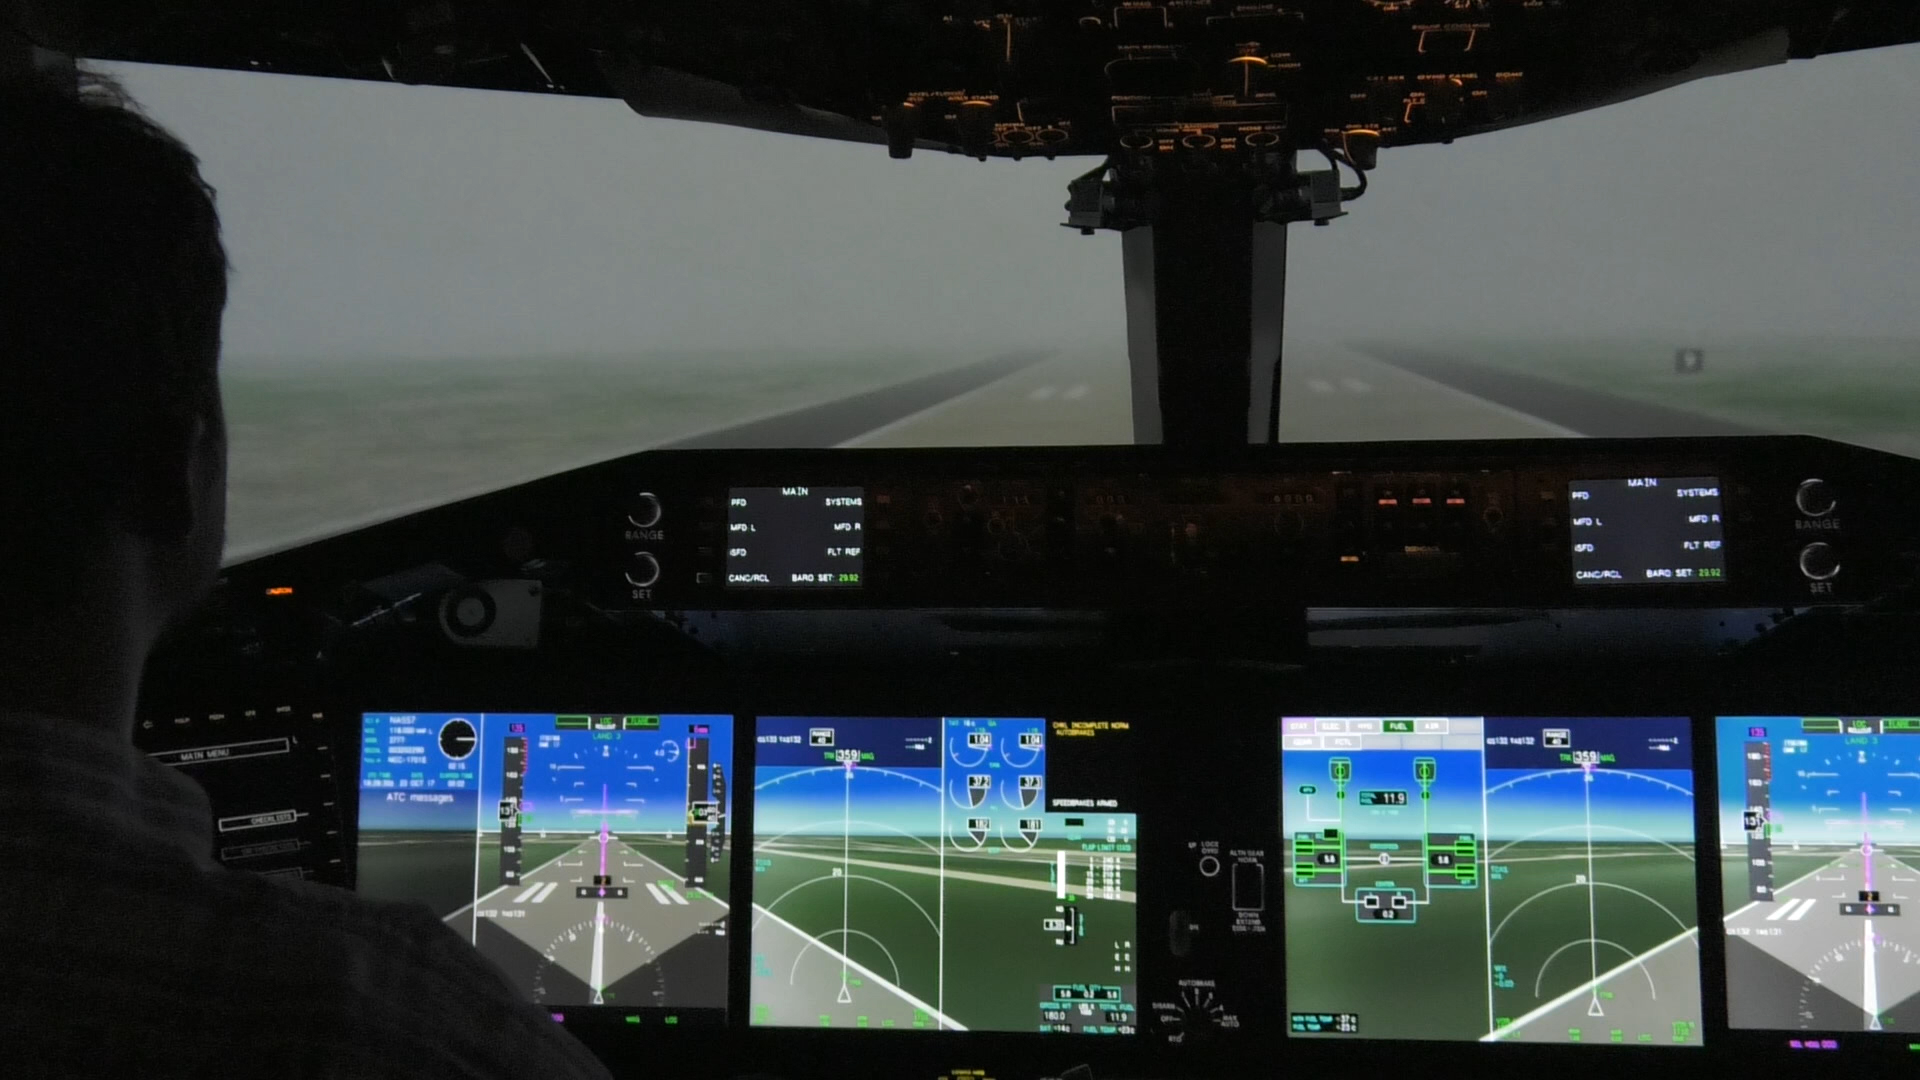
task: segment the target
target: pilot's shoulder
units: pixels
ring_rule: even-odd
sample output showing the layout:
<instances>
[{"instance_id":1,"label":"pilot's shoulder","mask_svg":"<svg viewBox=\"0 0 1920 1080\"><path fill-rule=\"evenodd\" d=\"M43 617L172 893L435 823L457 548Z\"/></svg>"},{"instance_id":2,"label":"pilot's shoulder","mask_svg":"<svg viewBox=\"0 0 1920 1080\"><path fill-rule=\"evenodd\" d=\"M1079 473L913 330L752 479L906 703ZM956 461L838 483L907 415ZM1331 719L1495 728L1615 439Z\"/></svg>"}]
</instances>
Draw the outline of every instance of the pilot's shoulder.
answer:
<instances>
[{"instance_id":1,"label":"pilot's shoulder","mask_svg":"<svg viewBox=\"0 0 1920 1080\"><path fill-rule=\"evenodd\" d=\"M559 1078L600 1078L606 1075L600 1063L538 1007L522 999L508 980L465 939L425 905L367 898L342 889L289 878L245 878L233 894L242 918L266 938L266 949L283 948L282 962L307 964L309 984L365 1036L381 1031L399 1038L431 1031L433 1055L472 1059L461 1075L478 1076L528 1074Z\"/></svg>"}]
</instances>

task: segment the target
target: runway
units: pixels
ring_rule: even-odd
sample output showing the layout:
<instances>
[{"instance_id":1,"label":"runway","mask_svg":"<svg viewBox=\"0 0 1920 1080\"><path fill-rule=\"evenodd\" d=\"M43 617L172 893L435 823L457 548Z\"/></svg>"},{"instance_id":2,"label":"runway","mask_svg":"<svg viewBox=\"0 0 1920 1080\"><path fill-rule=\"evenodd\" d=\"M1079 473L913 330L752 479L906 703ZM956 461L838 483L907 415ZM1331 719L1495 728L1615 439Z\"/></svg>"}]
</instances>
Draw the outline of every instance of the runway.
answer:
<instances>
[{"instance_id":1,"label":"runway","mask_svg":"<svg viewBox=\"0 0 1920 1080\"><path fill-rule=\"evenodd\" d=\"M1912 848L1891 849L1837 851L1831 863L1778 889L1772 903L1750 903L1726 916L1734 1026L1824 1030L1913 1030L1916 998L1920 998L1920 932L1914 931L1908 905L1920 896L1920 872L1911 868ZM1863 890L1877 893L1883 903L1868 905L1860 900Z\"/></svg>"},{"instance_id":2,"label":"runway","mask_svg":"<svg viewBox=\"0 0 1920 1080\"><path fill-rule=\"evenodd\" d=\"M612 879L613 889L593 889L593 877L601 875L603 843L591 836L558 857L526 873L518 885L497 887L445 920L459 932L474 934L476 944L517 981L533 1000L552 1006L599 1004L637 1006L724 1005L724 969L704 972L699 964L664 964L669 952L713 933L727 916L727 905L703 889L689 889L682 878L635 846L613 837L604 844L604 876ZM714 985L722 990L718 1001L710 1001Z\"/></svg>"},{"instance_id":3,"label":"runway","mask_svg":"<svg viewBox=\"0 0 1920 1080\"><path fill-rule=\"evenodd\" d=\"M1409 347L1361 347L1329 342L1290 342L1282 373L1280 437L1283 442L1741 434L1752 430L1686 412L1575 388L1437 352ZM963 368L676 442L674 448L741 446L772 447L900 447L1095 445L1133 442L1130 373L1124 351L1104 346L1000 353Z\"/></svg>"}]
</instances>

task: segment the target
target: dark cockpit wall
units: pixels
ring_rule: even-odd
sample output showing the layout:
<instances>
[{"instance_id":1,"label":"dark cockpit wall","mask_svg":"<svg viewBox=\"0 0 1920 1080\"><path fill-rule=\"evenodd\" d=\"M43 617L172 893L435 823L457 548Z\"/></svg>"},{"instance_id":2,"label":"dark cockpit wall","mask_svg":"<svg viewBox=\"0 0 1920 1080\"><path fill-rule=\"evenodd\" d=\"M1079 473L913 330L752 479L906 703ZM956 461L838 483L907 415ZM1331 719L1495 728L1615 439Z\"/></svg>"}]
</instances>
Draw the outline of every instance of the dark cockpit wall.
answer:
<instances>
[{"instance_id":1,"label":"dark cockpit wall","mask_svg":"<svg viewBox=\"0 0 1920 1080\"><path fill-rule=\"evenodd\" d=\"M1107 163L1069 191L1069 223L1126 236L1134 447L794 450L794 432L832 430L835 412L767 417L728 441L622 457L235 560L207 611L157 656L142 705L141 746L213 794L223 861L427 904L624 1076L1168 1079L1429 1065L1581 1072L1892 1068L1920 1036L1906 903L1913 700L1900 683L1912 633L1913 460L1827 440L1716 429L1714 437L1267 445L1280 424L1275 230L1344 213L1388 149L1556 115L1720 71L1913 39L1903 6L1696 7L1354 0L1350 5L992 3L613 7L438 4L284 10L27 5L35 38L87 56L624 99L635 110L862 142L848 153L1084 154ZM1526 400L1525 377L1399 351L1399 361L1494 400ZM884 390L939 401L1021 373L1040 359L1008 353L967 379ZM1329 151L1329 173L1297 172L1277 148ZM1587 396L1565 426L1603 423Z\"/></svg>"}]
</instances>

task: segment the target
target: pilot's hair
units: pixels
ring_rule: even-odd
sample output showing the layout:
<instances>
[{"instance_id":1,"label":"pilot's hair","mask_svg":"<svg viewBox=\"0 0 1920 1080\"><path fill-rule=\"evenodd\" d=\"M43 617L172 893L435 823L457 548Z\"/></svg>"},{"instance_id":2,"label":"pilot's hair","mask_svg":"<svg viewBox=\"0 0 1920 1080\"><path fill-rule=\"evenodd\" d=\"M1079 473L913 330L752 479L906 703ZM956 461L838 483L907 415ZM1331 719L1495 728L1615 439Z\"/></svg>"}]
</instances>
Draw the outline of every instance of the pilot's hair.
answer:
<instances>
[{"instance_id":1,"label":"pilot's hair","mask_svg":"<svg viewBox=\"0 0 1920 1080\"><path fill-rule=\"evenodd\" d=\"M114 79L100 73L68 71L65 82L35 76L0 83L0 510L48 513L82 509L105 494L139 448L145 419L197 411L218 400L217 364L229 269L211 188L200 176L197 159L181 142L141 113Z\"/></svg>"}]
</instances>

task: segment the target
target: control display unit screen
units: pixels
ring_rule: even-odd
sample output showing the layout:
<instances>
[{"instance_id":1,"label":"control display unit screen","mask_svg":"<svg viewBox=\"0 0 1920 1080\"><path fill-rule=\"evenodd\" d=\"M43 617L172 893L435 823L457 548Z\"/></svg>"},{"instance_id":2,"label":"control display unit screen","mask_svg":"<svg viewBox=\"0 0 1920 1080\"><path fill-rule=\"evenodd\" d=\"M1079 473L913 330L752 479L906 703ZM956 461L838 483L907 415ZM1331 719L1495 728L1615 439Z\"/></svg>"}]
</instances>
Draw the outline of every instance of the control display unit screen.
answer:
<instances>
[{"instance_id":1,"label":"control display unit screen","mask_svg":"<svg viewBox=\"0 0 1920 1080\"><path fill-rule=\"evenodd\" d=\"M750 1016L755 1025L1125 1035L1138 1031L1136 979L1137 838L1132 731L1127 722L999 718L775 717L758 720L755 745Z\"/></svg>"},{"instance_id":2,"label":"control display unit screen","mask_svg":"<svg viewBox=\"0 0 1920 1080\"><path fill-rule=\"evenodd\" d=\"M1584 586L1707 583L1724 581L1726 566L1720 483L1714 476L1579 480L1570 483L1568 512L1571 529L1574 584Z\"/></svg>"},{"instance_id":3,"label":"control display unit screen","mask_svg":"<svg viewBox=\"0 0 1920 1080\"><path fill-rule=\"evenodd\" d=\"M733 717L722 715L371 713L363 715L358 889L369 896L425 903L490 959L531 999L563 1018L570 1011L614 1010L637 1023L723 1021L727 1002L729 786Z\"/></svg>"},{"instance_id":4,"label":"control display unit screen","mask_svg":"<svg viewBox=\"0 0 1920 1080\"><path fill-rule=\"evenodd\" d=\"M726 584L734 588L795 589L858 588L863 584L864 556L865 493L862 487L737 487L729 489Z\"/></svg>"},{"instance_id":5,"label":"control display unit screen","mask_svg":"<svg viewBox=\"0 0 1920 1080\"><path fill-rule=\"evenodd\" d=\"M1920 1032L1920 869L1920 839L1911 835L1920 801L1920 717L1724 717L1717 719L1720 851L1724 893L1729 1026L1792 1033Z\"/></svg>"},{"instance_id":6,"label":"control display unit screen","mask_svg":"<svg viewBox=\"0 0 1920 1080\"><path fill-rule=\"evenodd\" d=\"M1296 1038L1493 1041L1702 1046L1690 721L1684 718L1306 717L1282 720L1282 822L1293 856L1283 905L1290 1032Z\"/></svg>"},{"instance_id":7,"label":"control display unit screen","mask_svg":"<svg viewBox=\"0 0 1920 1080\"><path fill-rule=\"evenodd\" d=\"M347 790L338 772L327 716L322 712L285 706L268 709L144 718L136 733L136 744L154 760L191 778L206 792L214 813L215 857L225 866L266 876L293 876L342 887L352 884L342 809Z\"/></svg>"}]
</instances>

